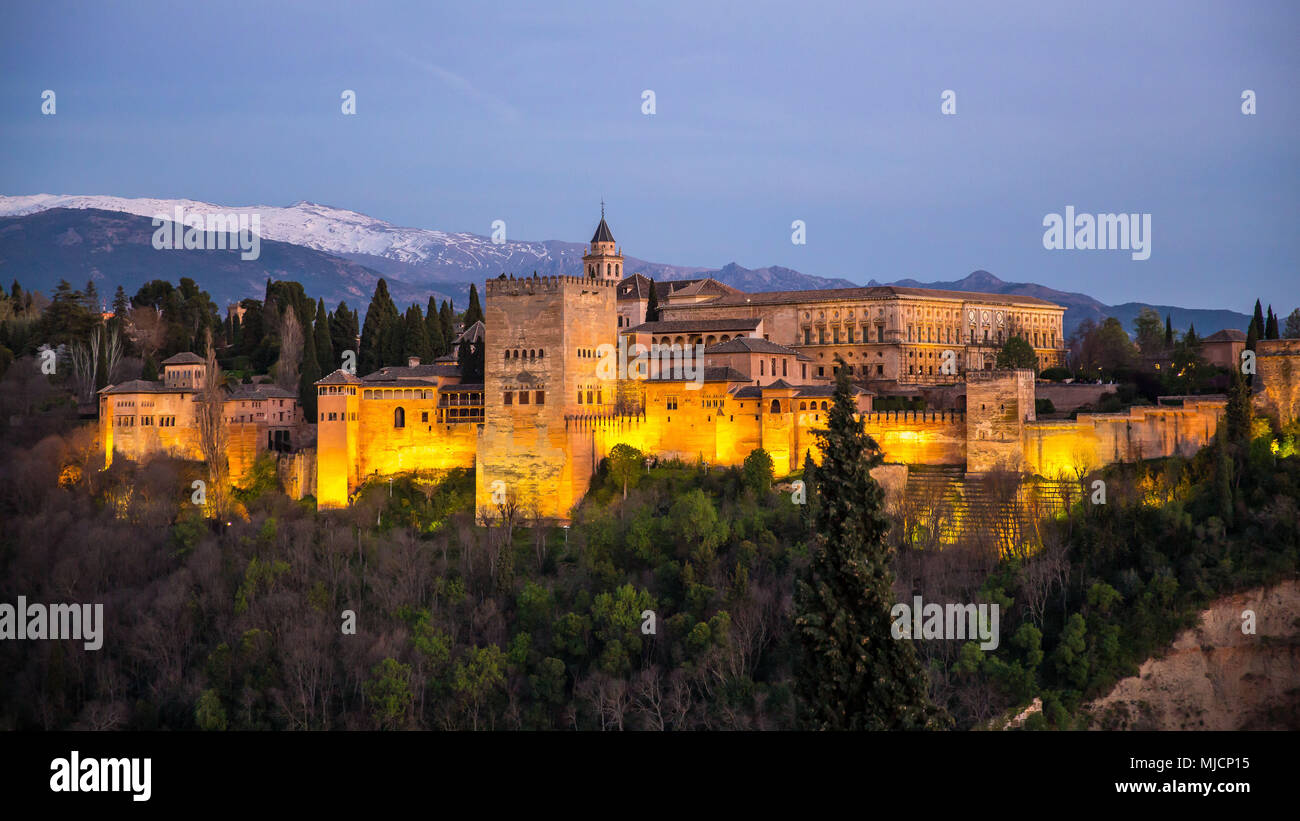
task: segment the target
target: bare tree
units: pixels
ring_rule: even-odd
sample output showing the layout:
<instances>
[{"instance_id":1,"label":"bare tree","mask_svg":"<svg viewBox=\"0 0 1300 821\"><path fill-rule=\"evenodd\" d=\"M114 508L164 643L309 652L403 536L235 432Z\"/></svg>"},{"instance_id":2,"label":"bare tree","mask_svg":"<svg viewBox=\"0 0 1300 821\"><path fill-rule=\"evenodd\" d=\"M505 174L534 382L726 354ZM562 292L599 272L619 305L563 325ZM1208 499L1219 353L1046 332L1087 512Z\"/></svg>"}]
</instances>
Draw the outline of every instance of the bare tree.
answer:
<instances>
[{"instance_id":1,"label":"bare tree","mask_svg":"<svg viewBox=\"0 0 1300 821\"><path fill-rule=\"evenodd\" d=\"M196 397L196 422L201 452L209 470L209 485L206 491L209 511L216 517L224 516L229 508L229 468L227 458L229 435L224 412L225 393L220 367L217 361L210 328L206 333L205 379L203 387Z\"/></svg>"}]
</instances>

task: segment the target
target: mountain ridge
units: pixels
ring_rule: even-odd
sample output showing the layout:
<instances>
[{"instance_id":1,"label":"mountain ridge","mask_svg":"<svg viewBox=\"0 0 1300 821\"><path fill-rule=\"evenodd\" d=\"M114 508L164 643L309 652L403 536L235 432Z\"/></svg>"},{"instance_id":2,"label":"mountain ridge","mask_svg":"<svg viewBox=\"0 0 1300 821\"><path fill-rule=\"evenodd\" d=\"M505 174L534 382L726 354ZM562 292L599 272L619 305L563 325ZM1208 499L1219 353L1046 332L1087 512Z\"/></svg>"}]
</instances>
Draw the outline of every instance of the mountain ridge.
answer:
<instances>
[{"instance_id":1,"label":"mountain ridge","mask_svg":"<svg viewBox=\"0 0 1300 821\"><path fill-rule=\"evenodd\" d=\"M262 274L283 278L293 271L314 279L325 299L367 300L379 276L387 278L395 300L424 303L430 293L465 305L470 284L504 273L550 275L579 272L586 244L554 240L493 242L490 238L469 233L402 227L353 211L303 200L286 207L260 205L229 207L188 199L38 194L0 197L0 223L12 230L15 222L49 212L96 212L102 244L83 249L88 256L100 252L95 266L62 253L72 280L77 269L109 278L103 266L115 270L103 248L112 246L114 231L106 231L105 214L116 213L143 221L151 233L154 216L172 218L178 205L186 214L257 214L263 243L278 243L273 265L247 267L241 275L213 259L203 267L222 281L201 283L217 300L232 301L262 293L252 280ZM1034 283L1006 282L982 268L958 280L923 282L909 277L885 283L872 279L866 283L1039 297L1066 306L1065 329L1067 335L1087 318L1097 322L1114 315L1128 328L1145 303L1105 304L1087 294L1063 291ZM863 287L846 279L817 276L781 266L746 268L733 260L720 268L672 265L625 256L625 270L662 281L709 277L746 292ZM1235 311L1150 305L1181 331L1194 322L1202 335L1226 328L1246 328L1250 316ZM41 262L0 244L0 277L23 280L22 264L29 266L33 289L52 288ZM150 261L133 257L133 267L119 272L117 276L133 283ZM185 273L167 274L161 257L156 278L176 279ZM138 241L139 224L120 228ZM75 229L76 220L69 217L54 220ZM331 276L312 277L313 264ZM279 246L296 247L304 253L296 253Z\"/></svg>"}]
</instances>

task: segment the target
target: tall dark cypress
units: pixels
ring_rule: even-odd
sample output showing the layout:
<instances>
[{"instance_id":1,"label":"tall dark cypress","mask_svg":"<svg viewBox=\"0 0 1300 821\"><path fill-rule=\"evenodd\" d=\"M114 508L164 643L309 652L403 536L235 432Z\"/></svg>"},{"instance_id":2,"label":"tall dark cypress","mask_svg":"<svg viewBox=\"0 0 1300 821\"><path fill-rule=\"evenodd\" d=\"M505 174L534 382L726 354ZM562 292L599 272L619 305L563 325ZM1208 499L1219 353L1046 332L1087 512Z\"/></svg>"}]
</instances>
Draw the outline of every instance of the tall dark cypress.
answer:
<instances>
[{"instance_id":1,"label":"tall dark cypress","mask_svg":"<svg viewBox=\"0 0 1300 821\"><path fill-rule=\"evenodd\" d=\"M402 351L400 316L389 294L386 282L382 277L377 284L361 332L361 349L358 353L358 371L360 375L368 374L387 364L398 364Z\"/></svg>"},{"instance_id":2,"label":"tall dark cypress","mask_svg":"<svg viewBox=\"0 0 1300 821\"><path fill-rule=\"evenodd\" d=\"M1174 335L1171 322L1171 317L1168 313L1166 316L1165 333L1164 343L1166 351L1171 350L1174 344Z\"/></svg>"},{"instance_id":3,"label":"tall dark cypress","mask_svg":"<svg viewBox=\"0 0 1300 821\"><path fill-rule=\"evenodd\" d=\"M338 367L333 349L328 317L322 299L318 299L314 323L314 341L318 370L321 375L331 373Z\"/></svg>"},{"instance_id":4,"label":"tall dark cypress","mask_svg":"<svg viewBox=\"0 0 1300 821\"><path fill-rule=\"evenodd\" d=\"M654 280L649 280L649 293L645 321L648 322L656 322L660 320L660 311L656 288Z\"/></svg>"},{"instance_id":5,"label":"tall dark cypress","mask_svg":"<svg viewBox=\"0 0 1300 821\"><path fill-rule=\"evenodd\" d=\"M425 316L425 331L432 357L435 359L444 355L448 352L448 346L443 336L439 315L435 298L430 295Z\"/></svg>"},{"instance_id":6,"label":"tall dark cypress","mask_svg":"<svg viewBox=\"0 0 1300 821\"><path fill-rule=\"evenodd\" d=\"M823 456L817 483L818 501L809 569L800 574L795 593L795 625L802 651L795 678L805 722L814 728L847 730L938 729L951 725L946 712L929 702L925 673L911 640L892 638L892 550L885 539L889 524L883 513L884 492L869 471L882 462L881 452L858 418L844 361L838 360L834 403L829 413L827 430L818 432Z\"/></svg>"},{"instance_id":7,"label":"tall dark cypress","mask_svg":"<svg viewBox=\"0 0 1300 821\"><path fill-rule=\"evenodd\" d=\"M484 315L480 304L477 290L475 284L471 284L469 296L469 304L464 319L464 327L467 329L476 322L484 321Z\"/></svg>"},{"instance_id":8,"label":"tall dark cypress","mask_svg":"<svg viewBox=\"0 0 1300 821\"><path fill-rule=\"evenodd\" d=\"M1264 335L1263 338L1271 340L1279 338L1279 332L1277 316L1274 313L1270 305L1268 309Z\"/></svg>"},{"instance_id":9,"label":"tall dark cypress","mask_svg":"<svg viewBox=\"0 0 1300 821\"><path fill-rule=\"evenodd\" d=\"M1257 298L1255 305L1252 323L1256 329L1256 338L1264 338L1266 326L1261 303Z\"/></svg>"},{"instance_id":10,"label":"tall dark cypress","mask_svg":"<svg viewBox=\"0 0 1300 821\"><path fill-rule=\"evenodd\" d=\"M449 300L444 300L439 311L439 320L445 343L447 352L451 352L453 345L455 344L456 336L454 328L454 319L455 313L453 303Z\"/></svg>"}]
</instances>

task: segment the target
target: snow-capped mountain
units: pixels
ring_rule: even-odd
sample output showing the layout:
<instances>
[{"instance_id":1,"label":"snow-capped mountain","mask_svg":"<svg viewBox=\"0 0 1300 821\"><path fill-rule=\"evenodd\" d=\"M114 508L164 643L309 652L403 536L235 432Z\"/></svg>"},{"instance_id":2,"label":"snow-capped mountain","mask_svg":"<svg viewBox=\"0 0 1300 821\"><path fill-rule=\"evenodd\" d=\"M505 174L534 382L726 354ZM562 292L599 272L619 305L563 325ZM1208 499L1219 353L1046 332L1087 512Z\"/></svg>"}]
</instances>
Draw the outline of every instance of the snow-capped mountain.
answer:
<instances>
[{"instance_id":1,"label":"snow-capped mountain","mask_svg":"<svg viewBox=\"0 0 1300 821\"><path fill-rule=\"evenodd\" d=\"M266 239L285 242L339 255L362 255L386 258L407 265L475 269L503 265L516 256L534 257L544 265L553 257L547 242L512 242L494 245L489 238L472 234L399 227L353 211L301 201L287 207L259 205L231 207L185 199L127 198L111 196L38 194L26 196L0 196L0 216L22 216L55 208L92 209L122 212L152 218L158 215L172 220L178 206L186 214L258 214L261 236Z\"/></svg>"}]
</instances>

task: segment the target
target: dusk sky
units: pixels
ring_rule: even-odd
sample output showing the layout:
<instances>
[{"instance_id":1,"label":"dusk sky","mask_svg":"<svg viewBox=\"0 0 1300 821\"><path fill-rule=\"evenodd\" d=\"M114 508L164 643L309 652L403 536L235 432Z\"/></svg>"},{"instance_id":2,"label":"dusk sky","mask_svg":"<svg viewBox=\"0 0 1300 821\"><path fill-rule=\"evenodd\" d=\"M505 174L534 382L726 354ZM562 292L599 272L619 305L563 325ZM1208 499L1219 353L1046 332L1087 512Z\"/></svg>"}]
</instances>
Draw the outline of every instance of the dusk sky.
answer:
<instances>
[{"instance_id":1,"label":"dusk sky","mask_svg":"<svg viewBox=\"0 0 1300 821\"><path fill-rule=\"evenodd\" d=\"M628 255L678 265L777 265L848 280L952 280L983 268L1008 281L1031 281L1116 303L1133 301L1249 311L1258 295L1284 316L1300 304L1300 208L1300 4L1289 2L888 3L659 2L642 3L226 3L204 4L5 2L0 14L0 192L182 197L229 205L326 203L403 225L490 234L493 220L506 220L510 239L587 241L604 197L613 232ZM1082 213L1130 212L1152 215L1151 257L1138 262L1126 251L1048 251L1043 246L1043 218L1068 206ZM40 114L42 90L57 91L57 116ZM340 113L342 90L356 90L357 115ZM791 244L791 221L807 224L807 245ZM956 92L956 115L941 114L941 92ZM655 92L656 114L642 114L642 91ZM1256 115L1241 113L1245 89L1256 94Z\"/></svg>"}]
</instances>

